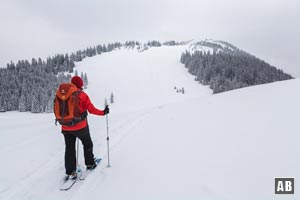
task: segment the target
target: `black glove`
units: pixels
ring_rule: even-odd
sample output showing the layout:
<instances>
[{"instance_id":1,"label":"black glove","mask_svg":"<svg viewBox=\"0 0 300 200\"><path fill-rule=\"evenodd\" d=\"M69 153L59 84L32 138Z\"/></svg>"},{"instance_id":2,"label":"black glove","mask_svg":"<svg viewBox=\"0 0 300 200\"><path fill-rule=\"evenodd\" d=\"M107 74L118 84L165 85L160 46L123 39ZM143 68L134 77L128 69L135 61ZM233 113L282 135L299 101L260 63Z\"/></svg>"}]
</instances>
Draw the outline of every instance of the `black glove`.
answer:
<instances>
[{"instance_id":1,"label":"black glove","mask_svg":"<svg viewBox=\"0 0 300 200\"><path fill-rule=\"evenodd\" d=\"M109 113L109 109L108 105L106 105L104 111L104 115L107 115Z\"/></svg>"}]
</instances>

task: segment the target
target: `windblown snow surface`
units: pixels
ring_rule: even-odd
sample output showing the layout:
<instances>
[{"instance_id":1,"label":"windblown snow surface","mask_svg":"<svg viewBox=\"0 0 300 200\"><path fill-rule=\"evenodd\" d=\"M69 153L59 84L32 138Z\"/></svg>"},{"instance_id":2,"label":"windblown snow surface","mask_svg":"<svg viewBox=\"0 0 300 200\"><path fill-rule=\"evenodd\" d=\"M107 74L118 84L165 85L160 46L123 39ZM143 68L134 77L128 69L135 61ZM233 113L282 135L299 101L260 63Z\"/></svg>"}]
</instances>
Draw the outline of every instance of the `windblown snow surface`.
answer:
<instances>
[{"instance_id":1,"label":"windblown snow surface","mask_svg":"<svg viewBox=\"0 0 300 200\"><path fill-rule=\"evenodd\" d=\"M23 199L40 199L71 200L90 199L117 200L121 199L136 200L181 199L248 200L297 199L298 188L295 196L274 196L274 177L295 177L296 184L300 176L299 145L300 83L298 79L251 87L214 95L210 89L197 83L180 62L180 55L188 47L184 46L149 48L151 49L140 53L135 50L122 49L90 58L78 63L76 70L88 73L89 83L87 92L96 107L103 109L104 99L109 97L112 91L115 96L115 103L110 106L112 112L108 115L110 143L111 168L107 168L106 117L89 115L89 123L94 146L94 154L103 158L101 165L84 181L77 182L70 191L59 191L64 175L64 140L59 126L55 126L53 114L38 114L10 112L0 114L0 156L1 160L0 171L0 199L18 200ZM82 147L80 144L79 163L84 166ZM175 88L185 87L185 94L176 93Z\"/></svg>"}]
</instances>

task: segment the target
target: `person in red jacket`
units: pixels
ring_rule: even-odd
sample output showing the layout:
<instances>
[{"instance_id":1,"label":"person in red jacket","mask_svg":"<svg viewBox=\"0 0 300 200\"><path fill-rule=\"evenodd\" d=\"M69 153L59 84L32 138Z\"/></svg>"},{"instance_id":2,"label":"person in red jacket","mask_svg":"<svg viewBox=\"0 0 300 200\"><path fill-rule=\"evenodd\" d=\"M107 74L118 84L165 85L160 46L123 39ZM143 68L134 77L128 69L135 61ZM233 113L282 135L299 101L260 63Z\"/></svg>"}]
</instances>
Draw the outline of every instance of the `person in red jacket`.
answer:
<instances>
[{"instance_id":1,"label":"person in red jacket","mask_svg":"<svg viewBox=\"0 0 300 200\"><path fill-rule=\"evenodd\" d=\"M72 178L76 178L77 174L76 171L76 150L75 148L76 138L80 139L83 145L84 151L84 157L87 170L88 169L94 169L96 166L94 159L93 150L93 143L90 136L89 128L88 123L86 118L87 114L87 111L92 114L103 116L109 113L109 109L107 105L104 110L102 110L95 108L90 99L88 95L82 90L83 84L83 80L78 76L74 76L71 80L72 84L76 85L79 91L79 104L80 112L85 118L84 120L78 123L73 126L66 126L62 125L62 132L64 136L66 148L65 149L65 164L66 174Z\"/></svg>"}]
</instances>

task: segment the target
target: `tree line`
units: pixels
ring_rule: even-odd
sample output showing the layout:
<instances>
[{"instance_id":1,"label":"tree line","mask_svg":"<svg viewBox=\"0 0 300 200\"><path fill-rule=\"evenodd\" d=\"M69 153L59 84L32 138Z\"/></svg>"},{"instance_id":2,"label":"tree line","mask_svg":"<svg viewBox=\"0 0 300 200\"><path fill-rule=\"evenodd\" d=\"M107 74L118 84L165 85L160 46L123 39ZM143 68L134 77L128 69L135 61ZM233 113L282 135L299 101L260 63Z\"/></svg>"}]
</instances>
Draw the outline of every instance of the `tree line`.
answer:
<instances>
[{"instance_id":1,"label":"tree line","mask_svg":"<svg viewBox=\"0 0 300 200\"><path fill-rule=\"evenodd\" d=\"M161 46L161 43L157 41L150 41L146 44L142 44L136 41L128 41L123 44L119 42L98 45L74 52L70 54L56 54L55 56L49 57L45 60L32 58L32 61L24 60L19 60L17 63L11 62L7 64L6 68L0 68L0 112L10 111L31 112L35 113L44 112L52 112L53 108L53 101L58 85L63 82L69 82L71 78L71 74L74 72L75 62L79 62L88 57L91 57L123 47L134 47L135 45L147 47ZM86 72L85 74L81 73L80 75L83 79L86 87L88 83ZM163 44L167 45L177 45L177 43L173 41L167 42Z\"/></svg>"},{"instance_id":2,"label":"tree line","mask_svg":"<svg viewBox=\"0 0 300 200\"><path fill-rule=\"evenodd\" d=\"M259 59L249 54L235 48L234 50L218 51L209 52L196 51L193 53L187 51L181 55L181 63L183 63L190 73L195 76L195 80L204 85L208 85L212 89L214 94L244 87L284 80L291 79L294 77L278 69Z\"/></svg>"},{"instance_id":3,"label":"tree line","mask_svg":"<svg viewBox=\"0 0 300 200\"><path fill-rule=\"evenodd\" d=\"M19 61L15 65L12 61L6 68L0 68L0 107L0 112L17 110L21 112L25 112L28 111L36 113L41 112L52 112L54 95L59 83L69 81L72 75L64 72L73 72L74 62L71 62L69 56L57 55L55 57L49 58L45 61L33 59L30 63L26 60Z\"/></svg>"}]
</instances>

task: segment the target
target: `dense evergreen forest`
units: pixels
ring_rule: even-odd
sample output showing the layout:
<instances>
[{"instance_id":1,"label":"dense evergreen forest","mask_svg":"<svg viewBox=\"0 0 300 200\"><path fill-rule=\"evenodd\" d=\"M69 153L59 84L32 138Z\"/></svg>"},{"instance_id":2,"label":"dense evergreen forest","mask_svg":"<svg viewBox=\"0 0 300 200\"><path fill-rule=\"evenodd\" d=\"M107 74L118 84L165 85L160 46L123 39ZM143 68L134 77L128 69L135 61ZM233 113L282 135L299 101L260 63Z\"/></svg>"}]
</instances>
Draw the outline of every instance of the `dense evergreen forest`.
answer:
<instances>
[{"instance_id":1,"label":"dense evergreen forest","mask_svg":"<svg viewBox=\"0 0 300 200\"><path fill-rule=\"evenodd\" d=\"M294 78L290 75L285 73L281 70L276 68L261 60L249 54L242 51L231 45L226 45L226 49L219 45L207 43L207 46L214 48L218 47L218 50L212 51L214 53L202 51L195 51L192 53L188 51L182 54L181 61L191 74L195 76L195 80L204 85L209 85L213 92L214 93L218 93L240 88L277 81L285 80Z\"/></svg>"},{"instance_id":2,"label":"dense evergreen forest","mask_svg":"<svg viewBox=\"0 0 300 200\"><path fill-rule=\"evenodd\" d=\"M0 112L11 111L16 111L25 112L27 111L35 113L44 112L53 112L53 101L55 94L55 92L59 84L63 82L69 82L75 66L75 62L81 61L87 57L90 57L111 51L122 47L129 48L135 48L141 51L147 50L150 47L157 47L163 45L174 45L179 44L174 41L169 41L162 44L158 41L150 41L145 44L135 41L128 41L123 44L119 42L95 46L87 48L84 50L80 50L70 54L58 54L43 60L41 58L35 59L34 57L31 61L25 60L20 60L16 63L12 62L8 63L6 68L0 68ZM82 78L87 86L87 74L81 74Z\"/></svg>"}]
</instances>

